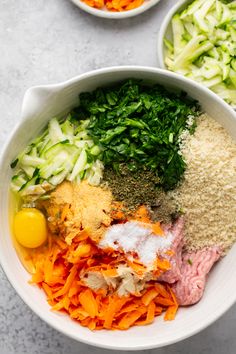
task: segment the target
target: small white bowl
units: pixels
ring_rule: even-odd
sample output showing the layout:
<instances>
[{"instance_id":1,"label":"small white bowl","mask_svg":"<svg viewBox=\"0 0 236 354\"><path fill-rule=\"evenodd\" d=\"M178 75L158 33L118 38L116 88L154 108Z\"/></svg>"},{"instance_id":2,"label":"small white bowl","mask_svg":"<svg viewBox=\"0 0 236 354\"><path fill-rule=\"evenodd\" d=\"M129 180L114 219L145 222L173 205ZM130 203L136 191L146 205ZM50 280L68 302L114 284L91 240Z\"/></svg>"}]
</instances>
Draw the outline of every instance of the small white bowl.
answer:
<instances>
[{"instance_id":1,"label":"small white bowl","mask_svg":"<svg viewBox=\"0 0 236 354\"><path fill-rule=\"evenodd\" d=\"M172 7L166 15L163 21L158 34L157 41L157 57L158 63L160 68L167 69L167 68L164 61L166 50L164 43L164 38L166 38L170 40L172 40L172 33L171 22L172 18L175 14L183 11L188 5L194 1L195 0L180 0Z\"/></svg>"},{"instance_id":2,"label":"small white bowl","mask_svg":"<svg viewBox=\"0 0 236 354\"><path fill-rule=\"evenodd\" d=\"M166 64L165 63L165 58L167 50L164 43L164 38L165 38L171 41L173 40L172 26L171 23L173 17L176 13L180 13L185 9L186 9L188 5L192 3L195 0L180 0L170 10L166 15L159 30L157 38L157 59L158 65L160 68L169 70ZM236 107L232 106L235 111Z\"/></svg>"},{"instance_id":3,"label":"small white bowl","mask_svg":"<svg viewBox=\"0 0 236 354\"><path fill-rule=\"evenodd\" d=\"M144 0L144 3L140 6L134 9L121 12L115 12L104 9L98 9L90 6L81 0L71 0L72 2L83 10L95 16L111 19L122 19L135 16L140 14L146 11L158 3L161 0Z\"/></svg>"},{"instance_id":4,"label":"small white bowl","mask_svg":"<svg viewBox=\"0 0 236 354\"><path fill-rule=\"evenodd\" d=\"M38 316L60 332L78 341L104 348L120 350L138 350L156 348L175 343L195 334L210 325L234 304L236 300L236 279L234 271L236 264L236 244L231 250L226 257L219 262L210 273L204 295L200 302L192 307L180 309L175 320L171 322L165 322L162 317L157 319L149 326L138 326L125 331L110 331L104 330L91 332L88 328L84 328L74 321L67 315L50 310L45 294L39 288L28 283L30 276L22 265L17 255L12 241L9 215L11 220L15 211L10 205L11 195L9 190L12 171L9 165L19 152L35 137L53 116L61 117L78 104L78 95L82 92L91 91L100 86L105 86L117 83L128 78L140 79L147 83L163 85L171 90L178 91L184 90L194 99L198 100L203 110L224 126L236 140L236 114L232 108L211 91L191 80L166 70L136 66L124 67L112 67L89 72L62 83L53 85L33 87L26 92L23 102L21 116L2 153L0 160L0 262L11 284L24 301Z\"/></svg>"}]
</instances>

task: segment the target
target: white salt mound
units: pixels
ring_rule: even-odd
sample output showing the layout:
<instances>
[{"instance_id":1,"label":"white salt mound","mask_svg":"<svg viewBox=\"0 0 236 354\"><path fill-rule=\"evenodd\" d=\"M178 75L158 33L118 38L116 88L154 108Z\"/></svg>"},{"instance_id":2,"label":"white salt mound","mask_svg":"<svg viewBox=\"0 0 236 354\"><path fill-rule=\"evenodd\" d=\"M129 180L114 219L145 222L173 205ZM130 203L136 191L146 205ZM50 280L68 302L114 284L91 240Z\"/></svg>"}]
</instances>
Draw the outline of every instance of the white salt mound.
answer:
<instances>
[{"instance_id":1,"label":"white salt mound","mask_svg":"<svg viewBox=\"0 0 236 354\"><path fill-rule=\"evenodd\" d=\"M153 234L151 228L146 226L139 222L134 221L130 221L123 224L117 224L109 227L102 240L100 241L99 246L102 248L106 248L110 247L116 250L121 250L125 253L131 253L135 252L138 256L140 261L145 265L151 265L154 261L156 259L157 255L171 247L173 236L170 232L163 236L160 236Z\"/></svg>"}]
</instances>

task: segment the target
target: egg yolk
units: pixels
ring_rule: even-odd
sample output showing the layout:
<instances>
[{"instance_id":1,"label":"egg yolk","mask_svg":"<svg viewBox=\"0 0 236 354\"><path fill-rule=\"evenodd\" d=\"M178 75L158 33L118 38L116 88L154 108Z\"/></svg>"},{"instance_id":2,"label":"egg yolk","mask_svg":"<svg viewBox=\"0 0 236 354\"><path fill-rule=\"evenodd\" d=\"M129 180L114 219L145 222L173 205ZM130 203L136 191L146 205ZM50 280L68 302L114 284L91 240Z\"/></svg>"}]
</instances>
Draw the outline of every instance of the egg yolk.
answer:
<instances>
[{"instance_id":1,"label":"egg yolk","mask_svg":"<svg viewBox=\"0 0 236 354\"><path fill-rule=\"evenodd\" d=\"M47 237L47 228L46 221L45 217L43 213L37 209L33 208L25 208L16 213L14 220L14 234L18 242L23 246L29 248L35 248L40 246L46 241Z\"/></svg>"}]
</instances>

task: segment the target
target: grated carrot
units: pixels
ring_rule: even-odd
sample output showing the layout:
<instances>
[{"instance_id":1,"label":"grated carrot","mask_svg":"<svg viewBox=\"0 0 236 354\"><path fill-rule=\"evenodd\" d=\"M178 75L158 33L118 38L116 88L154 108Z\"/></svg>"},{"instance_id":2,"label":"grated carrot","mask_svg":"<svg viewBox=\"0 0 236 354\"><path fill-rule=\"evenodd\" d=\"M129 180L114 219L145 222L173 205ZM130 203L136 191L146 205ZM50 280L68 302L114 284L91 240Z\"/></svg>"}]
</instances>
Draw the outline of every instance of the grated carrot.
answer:
<instances>
[{"instance_id":1,"label":"grated carrot","mask_svg":"<svg viewBox=\"0 0 236 354\"><path fill-rule=\"evenodd\" d=\"M92 318L96 317L98 314L98 305L91 290L88 288L79 294L79 300L81 304L84 309L89 315Z\"/></svg>"},{"instance_id":2,"label":"grated carrot","mask_svg":"<svg viewBox=\"0 0 236 354\"><path fill-rule=\"evenodd\" d=\"M143 4L144 0L83 0L85 3L91 7L101 9L105 8L111 11L117 11L121 12L124 11L131 10L140 6Z\"/></svg>"},{"instance_id":3,"label":"grated carrot","mask_svg":"<svg viewBox=\"0 0 236 354\"><path fill-rule=\"evenodd\" d=\"M147 267L143 265L138 263L137 261L135 262L127 261L127 264L133 269L135 273L139 275L143 275L145 272L147 268L145 268Z\"/></svg>"},{"instance_id":4,"label":"grated carrot","mask_svg":"<svg viewBox=\"0 0 236 354\"><path fill-rule=\"evenodd\" d=\"M168 307L168 308L165 314L164 319L166 321L170 321L174 320L174 319L176 315L177 309L178 311L178 306L176 305L175 305Z\"/></svg>"},{"instance_id":5,"label":"grated carrot","mask_svg":"<svg viewBox=\"0 0 236 354\"><path fill-rule=\"evenodd\" d=\"M170 262L166 259L161 259L158 257L155 261L155 265L157 269L164 271L166 271L170 269L171 267Z\"/></svg>"},{"instance_id":6,"label":"grated carrot","mask_svg":"<svg viewBox=\"0 0 236 354\"><path fill-rule=\"evenodd\" d=\"M118 328L123 330L126 329L130 328L141 316L143 314L139 311L137 310L133 310L135 311L129 312L125 315L123 317L119 322L118 324Z\"/></svg>"},{"instance_id":7,"label":"grated carrot","mask_svg":"<svg viewBox=\"0 0 236 354\"><path fill-rule=\"evenodd\" d=\"M158 292L154 289L156 288L153 288L149 290L142 296L142 301L144 305L148 306L152 300L156 298L158 294Z\"/></svg>"},{"instance_id":8,"label":"grated carrot","mask_svg":"<svg viewBox=\"0 0 236 354\"><path fill-rule=\"evenodd\" d=\"M127 299L125 298L114 297L110 296L109 299L109 304L105 313L104 328L108 329L112 328L112 323L114 320L114 318L117 313L123 306L126 303Z\"/></svg>"},{"instance_id":9,"label":"grated carrot","mask_svg":"<svg viewBox=\"0 0 236 354\"><path fill-rule=\"evenodd\" d=\"M165 320L171 320L175 317L178 307L175 295L170 287L164 283L152 282L147 282L147 287L138 294L131 294L120 297L114 292L112 288L93 290L87 287L80 277L80 274L91 272L97 272L108 277L117 277L117 272L116 267L120 264L124 264L127 260L124 255L114 250L104 251L96 246L89 236L88 231L80 230L73 239L70 245L66 243L65 239L57 235L51 235L49 246L40 248L33 253L32 258L35 269L31 282L38 284L44 291L48 299L48 303L52 306L52 310L57 311L63 311L69 314L71 318L77 321L83 326L87 327L91 330L105 329L112 330L116 329L125 330L135 325L147 325L153 322L154 318L165 312ZM141 276L145 274L146 268L137 260L128 263L136 273ZM161 259L157 265L157 269L163 272L158 266L168 268ZM146 212L145 208L140 211L146 217Z\"/></svg>"},{"instance_id":10,"label":"grated carrot","mask_svg":"<svg viewBox=\"0 0 236 354\"><path fill-rule=\"evenodd\" d=\"M127 220L127 216L128 210L124 205L122 202L113 201L111 208L111 218L114 220Z\"/></svg>"},{"instance_id":11,"label":"grated carrot","mask_svg":"<svg viewBox=\"0 0 236 354\"><path fill-rule=\"evenodd\" d=\"M166 307L175 305L173 301L170 299L165 298L158 296L155 299L155 303L159 305L166 306Z\"/></svg>"},{"instance_id":12,"label":"grated carrot","mask_svg":"<svg viewBox=\"0 0 236 354\"><path fill-rule=\"evenodd\" d=\"M133 219L134 219L141 222L146 223L150 223L150 221L151 223L150 214L146 206L145 205L141 205L134 213L133 215Z\"/></svg>"},{"instance_id":13,"label":"grated carrot","mask_svg":"<svg viewBox=\"0 0 236 354\"><path fill-rule=\"evenodd\" d=\"M73 282L76 276L77 270L77 265L75 265L71 268L69 276L67 278L65 283L63 287L53 295L54 298L62 296L68 293Z\"/></svg>"},{"instance_id":14,"label":"grated carrot","mask_svg":"<svg viewBox=\"0 0 236 354\"><path fill-rule=\"evenodd\" d=\"M101 274L102 272L103 276L108 277L116 277L118 274L116 269L114 268L110 268L112 269L102 270L101 269Z\"/></svg>"},{"instance_id":15,"label":"grated carrot","mask_svg":"<svg viewBox=\"0 0 236 354\"><path fill-rule=\"evenodd\" d=\"M171 297L168 291L168 288L162 284L160 283L155 283L155 288L157 291L162 297L170 299Z\"/></svg>"},{"instance_id":16,"label":"grated carrot","mask_svg":"<svg viewBox=\"0 0 236 354\"><path fill-rule=\"evenodd\" d=\"M153 233L159 236L163 236L164 234L164 232L162 228L161 229L161 225L160 222L155 222L157 223L152 224L152 229Z\"/></svg>"}]
</instances>

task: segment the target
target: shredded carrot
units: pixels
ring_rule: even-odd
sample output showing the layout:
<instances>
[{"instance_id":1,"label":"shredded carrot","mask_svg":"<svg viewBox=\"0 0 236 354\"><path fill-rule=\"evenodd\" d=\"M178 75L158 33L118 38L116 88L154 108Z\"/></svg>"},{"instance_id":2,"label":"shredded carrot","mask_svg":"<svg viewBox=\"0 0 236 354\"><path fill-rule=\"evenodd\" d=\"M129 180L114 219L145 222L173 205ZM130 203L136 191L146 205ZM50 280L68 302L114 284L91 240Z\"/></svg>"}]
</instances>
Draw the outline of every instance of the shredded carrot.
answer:
<instances>
[{"instance_id":1,"label":"shredded carrot","mask_svg":"<svg viewBox=\"0 0 236 354\"><path fill-rule=\"evenodd\" d=\"M176 305L175 305L168 307L168 308L165 314L164 319L165 321L169 321L174 320L174 319L176 315L177 309L178 311L178 306Z\"/></svg>"},{"instance_id":2,"label":"shredded carrot","mask_svg":"<svg viewBox=\"0 0 236 354\"><path fill-rule=\"evenodd\" d=\"M53 294L51 288L44 282L42 282L42 287L47 296L49 300L52 300L53 298Z\"/></svg>"},{"instance_id":3,"label":"shredded carrot","mask_svg":"<svg viewBox=\"0 0 236 354\"><path fill-rule=\"evenodd\" d=\"M149 290L142 296L142 301L144 304L144 305L148 306L153 299L155 299L158 294L158 292L154 289L156 288L153 288Z\"/></svg>"},{"instance_id":4,"label":"shredded carrot","mask_svg":"<svg viewBox=\"0 0 236 354\"><path fill-rule=\"evenodd\" d=\"M138 7L142 5L144 1L145 0L135 0L131 2L130 3L127 7L126 5L126 10L130 10Z\"/></svg>"},{"instance_id":5,"label":"shredded carrot","mask_svg":"<svg viewBox=\"0 0 236 354\"><path fill-rule=\"evenodd\" d=\"M163 286L165 285L159 283L155 283L155 288L157 291L162 297L170 299L171 297L166 287L167 286Z\"/></svg>"},{"instance_id":6,"label":"shredded carrot","mask_svg":"<svg viewBox=\"0 0 236 354\"><path fill-rule=\"evenodd\" d=\"M127 261L128 264L134 271L136 273L139 275L143 275L145 273L146 269L146 267L144 265L140 264L137 262L135 262Z\"/></svg>"},{"instance_id":7,"label":"shredded carrot","mask_svg":"<svg viewBox=\"0 0 236 354\"><path fill-rule=\"evenodd\" d=\"M118 324L118 328L123 330L126 329L130 328L141 316L143 314L139 311L137 310L133 310L135 311L129 312L120 320Z\"/></svg>"},{"instance_id":8,"label":"shredded carrot","mask_svg":"<svg viewBox=\"0 0 236 354\"><path fill-rule=\"evenodd\" d=\"M155 265L157 269L165 271L169 270L171 267L170 263L167 259L163 259L157 258L155 261Z\"/></svg>"},{"instance_id":9,"label":"shredded carrot","mask_svg":"<svg viewBox=\"0 0 236 354\"><path fill-rule=\"evenodd\" d=\"M115 316L123 306L126 303L127 299L125 298L120 298L116 296L110 297L109 298L109 304L105 313L104 328L108 329L112 328L112 323L114 319Z\"/></svg>"},{"instance_id":10,"label":"shredded carrot","mask_svg":"<svg viewBox=\"0 0 236 354\"><path fill-rule=\"evenodd\" d=\"M137 220L144 223L149 223L151 222L150 215L150 214L146 206L144 205L141 206L135 211L133 215L133 219Z\"/></svg>"},{"instance_id":11,"label":"shredded carrot","mask_svg":"<svg viewBox=\"0 0 236 354\"><path fill-rule=\"evenodd\" d=\"M155 309L155 316L157 316L161 315L163 311L163 307L159 306L156 306Z\"/></svg>"},{"instance_id":12,"label":"shredded carrot","mask_svg":"<svg viewBox=\"0 0 236 354\"><path fill-rule=\"evenodd\" d=\"M77 265L75 265L71 268L70 272L69 276L68 276L64 285L60 290L53 295L54 298L62 296L68 293L69 290L75 278L77 271Z\"/></svg>"},{"instance_id":13,"label":"shredded carrot","mask_svg":"<svg viewBox=\"0 0 236 354\"><path fill-rule=\"evenodd\" d=\"M92 7L96 8L101 9L104 7L111 11L125 11L133 9L142 5L144 1L145 0L83 0L86 4Z\"/></svg>"},{"instance_id":14,"label":"shredded carrot","mask_svg":"<svg viewBox=\"0 0 236 354\"><path fill-rule=\"evenodd\" d=\"M96 327L96 322L98 322L94 319L90 319L89 323L87 324L89 325L87 325L90 330L94 330Z\"/></svg>"},{"instance_id":15,"label":"shredded carrot","mask_svg":"<svg viewBox=\"0 0 236 354\"><path fill-rule=\"evenodd\" d=\"M126 262L141 279L147 270L145 266L137 260L132 262L127 260L124 255L117 251L111 250L105 251L97 247L87 231L80 230L72 240L71 244L67 244L65 240L59 235L54 235L50 236L50 241L46 247L42 247L32 253L32 259L35 269L31 282L39 285L44 291L48 299L48 303L52 306L52 310L57 311L63 311L69 314L71 318L77 321L83 326L87 327L92 330L105 329L113 330L116 329L124 330L136 325L147 325L153 322L155 317L165 313L165 320L173 320L179 307L173 291L167 284L152 281L147 283L146 288L138 294L130 294L120 297L116 294L111 286L106 289L102 288L94 290L90 289L84 282L80 275L90 272L96 272L110 278L118 276L117 270L117 266ZM159 271L163 272L162 268L168 268L166 263L161 259L157 262L156 266ZM148 212L145 206L138 209L140 214L147 222Z\"/></svg>"},{"instance_id":16,"label":"shredded carrot","mask_svg":"<svg viewBox=\"0 0 236 354\"><path fill-rule=\"evenodd\" d=\"M178 303L175 295L173 291L169 285L167 285L167 288L171 295L173 301L176 306L178 306Z\"/></svg>"},{"instance_id":17,"label":"shredded carrot","mask_svg":"<svg viewBox=\"0 0 236 354\"><path fill-rule=\"evenodd\" d=\"M165 254L169 256L172 256L176 253L172 250L167 250L166 249Z\"/></svg>"},{"instance_id":18,"label":"shredded carrot","mask_svg":"<svg viewBox=\"0 0 236 354\"><path fill-rule=\"evenodd\" d=\"M80 258L82 257L89 256L92 248L90 244L84 243L82 243L78 245L78 246L72 254L71 260L71 263L77 263Z\"/></svg>"},{"instance_id":19,"label":"shredded carrot","mask_svg":"<svg viewBox=\"0 0 236 354\"><path fill-rule=\"evenodd\" d=\"M113 322L116 311L116 306L117 306L116 302L114 302L112 298L109 298L109 304L106 313L104 324L104 328L109 329L113 328L112 327L112 322Z\"/></svg>"},{"instance_id":20,"label":"shredded carrot","mask_svg":"<svg viewBox=\"0 0 236 354\"><path fill-rule=\"evenodd\" d=\"M75 278L71 285L69 290L68 293L69 298L71 298L77 294L78 294L78 293L81 288L81 287L78 281L77 282Z\"/></svg>"},{"instance_id":21,"label":"shredded carrot","mask_svg":"<svg viewBox=\"0 0 236 354\"><path fill-rule=\"evenodd\" d=\"M110 277L114 277L118 275L116 274L118 274L116 269L114 268L110 268L112 269L103 270L100 272L104 275L102 276Z\"/></svg>"},{"instance_id":22,"label":"shredded carrot","mask_svg":"<svg viewBox=\"0 0 236 354\"><path fill-rule=\"evenodd\" d=\"M65 221L66 219L71 206L71 205L67 203L63 208L60 216L61 221Z\"/></svg>"},{"instance_id":23,"label":"shredded carrot","mask_svg":"<svg viewBox=\"0 0 236 354\"><path fill-rule=\"evenodd\" d=\"M82 306L85 310L90 316L92 318L96 317L98 313L98 305L91 290L89 288L79 294L79 300Z\"/></svg>"},{"instance_id":24,"label":"shredded carrot","mask_svg":"<svg viewBox=\"0 0 236 354\"><path fill-rule=\"evenodd\" d=\"M163 236L164 234L164 232L162 228L161 229L161 225L160 222L155 222L157 223L152 224L152 229L153 233L159 236Z\"/></svg>"},{"instance_id":25,"label":"shredded carrot","mask_svg":"<svg viewBox=\"0 0 236 354\"><path fill-rule=\"evenodd\" d=\"M111 218L114 220L122 221L126 221L128 217L130 212L128 208L121 202L114 201L112 202L111 211Z\"/></svg>"},{"instance_id":26,"label":"shredded carrot","mask_svg":"<svg viewBox=\"0 0 236 354\"><path fill-rule=\"evenodd\" d=\"M84 229L85 230L82 230L78 233L76 235L74 239L75 244L76 243L82 241L84 241L88 239L89 235L88 231Z\"/></svg>"},{"instance_id":27,"label":"shredded carrot","mask_svg":"<svg viewBox=\"0 0 236 354\"><path fill-rule=\"evenodd\" d=\"M148 306L147 312L147 316L146 319L143 324L145 325L149 324L153 322L155 317L156 306L154 302L152 301L151 301Z\"/></svg>"},{"instance_id":28,"label":"shredded carrot","mask_svg":"<svg viewBox=\"0 0 236 354\"><path fill-rule=\"evenodd\" d=\"M76 309L71 311L70 314L71 317L75 319L79 319L81 320L86 318L89 317L88 311L87 313L82 307L77 307Z\"/></svg>"},{"instance_id":29,"label":"shredded carrot","mask_svg":"<svg viewBox=\"0 0 236 354\"><path fill-rule=\"evenodd\" d=\"M155 299L155 303L159 305L162 305L167 307L169 306L173 306L174 304L174 302L170 299L165 298L158 296Z\"/></svg>"}]
</instances>

